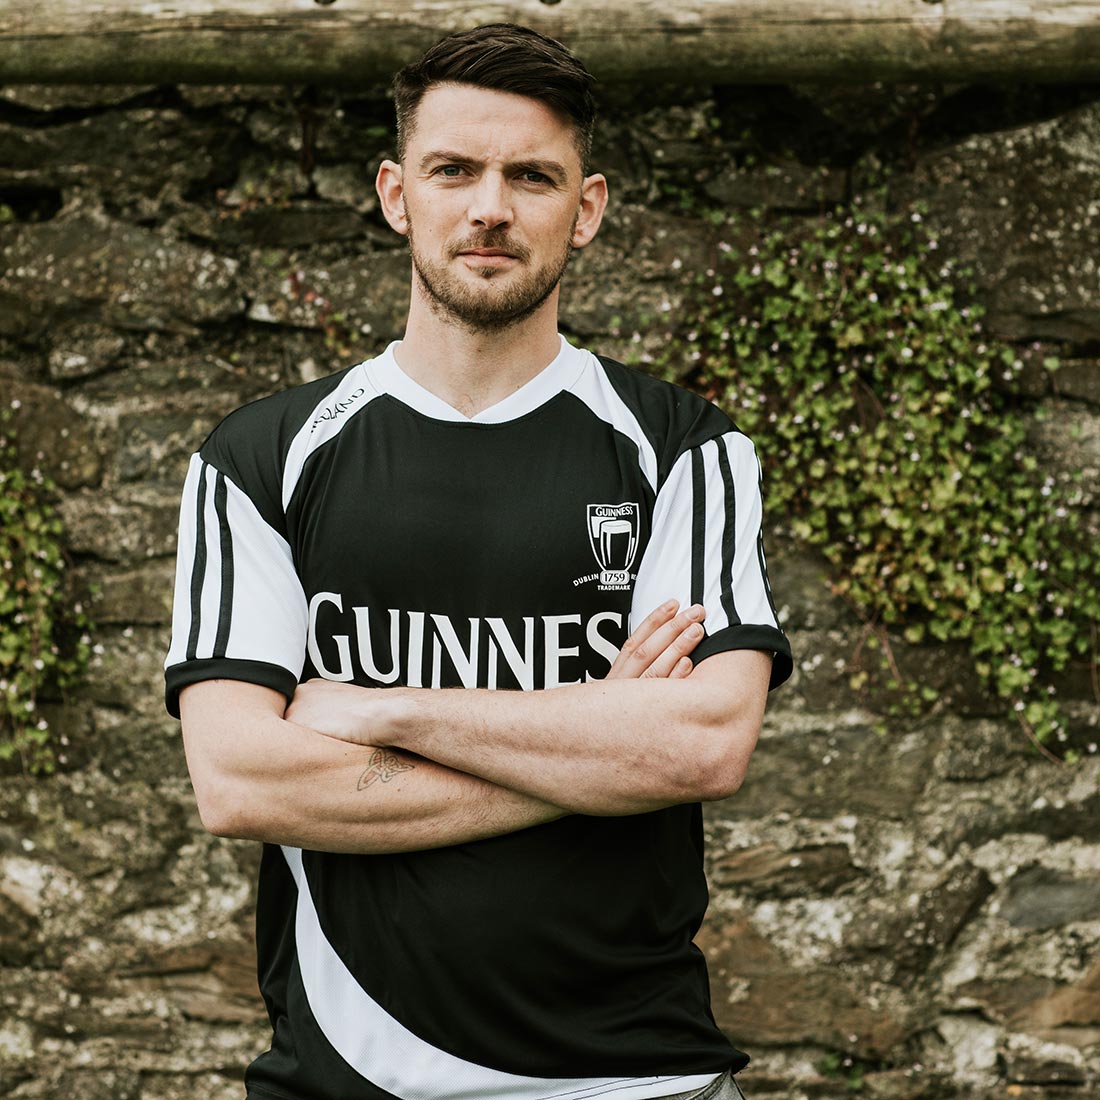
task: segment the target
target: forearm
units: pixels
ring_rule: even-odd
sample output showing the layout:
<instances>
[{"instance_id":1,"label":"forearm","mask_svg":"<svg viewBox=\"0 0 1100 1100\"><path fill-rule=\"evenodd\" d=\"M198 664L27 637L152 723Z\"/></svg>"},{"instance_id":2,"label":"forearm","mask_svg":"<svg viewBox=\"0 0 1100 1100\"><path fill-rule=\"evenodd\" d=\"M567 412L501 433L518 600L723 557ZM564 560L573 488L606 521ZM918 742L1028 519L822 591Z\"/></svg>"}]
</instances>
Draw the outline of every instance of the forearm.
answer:
<instances>
[{"instance_id":1,"label":"forearm","mask_svg":"<svg viewBox=\"0 0 1100 1100\"><path fill-rule=\"evenodd\" d=\"M346 743L270 714L255 714L220 737L210 723L216 718L192 705L184 736L201 815L209 831L223 835L333 852L383 853L440 847L512 832L564 816L561 808L395 748Z\"/></svg>"},{"instance_id":2,"label":"forearm","mask_svg":"<svg viewBox=\"0 0 1100 1100\"><path fill-rule=\"evenodd\" d=\"M599 814L639 813L675 803L725 797L739 787L755 743L763 710L762 694L750 692L731 703L730 691L712 680L615 680L534 692L391 690L348 696L363 707L355 736L370 736L379 743L404 749L577 812ZM747 659L755 672L765 668L768 658L756 653Z\"/></svg>"},{"instance_id":3,"label":"forearm","mask_svg":"<svg viewBox=\"0 0 1100 1100\"><path fill-rule=\"evenodd\" d=\"M722 782L719 744L708 744L705 717L690 712L684 683L669 681L619 681L526 693L435 691L412 692L403 701L407 708L383 740L451 766L460 765L490 782L510 784L532 797L554 799L576 812L615 815L642 812L712 796L711 781Z\"/></svg>"}]
</instances>

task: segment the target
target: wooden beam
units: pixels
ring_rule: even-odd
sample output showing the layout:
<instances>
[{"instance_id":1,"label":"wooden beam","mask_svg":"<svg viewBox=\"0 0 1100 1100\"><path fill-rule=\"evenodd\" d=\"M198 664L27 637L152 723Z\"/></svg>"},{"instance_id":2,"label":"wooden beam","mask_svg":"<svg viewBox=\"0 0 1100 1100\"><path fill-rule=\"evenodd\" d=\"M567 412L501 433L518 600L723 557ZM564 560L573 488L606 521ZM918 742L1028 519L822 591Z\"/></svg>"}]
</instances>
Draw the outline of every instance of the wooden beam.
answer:
<instances>
[{"instance_id":1,"label":"wooden beam","mask_svg":"<svg viewBox=\"0 0 1100 1100\"><path fill-rule=\"evenodd\" d=\"M655 80L742 83L810 81L964 82L991 79L1051 81L1100 81L1100 0L565 0L121 0L0 0L0 83L307 83L358 86L387 81L392 73L446 33L486 22L509 21L530 25L569 44L601 80Z\"/></svg>"}]
</instances>

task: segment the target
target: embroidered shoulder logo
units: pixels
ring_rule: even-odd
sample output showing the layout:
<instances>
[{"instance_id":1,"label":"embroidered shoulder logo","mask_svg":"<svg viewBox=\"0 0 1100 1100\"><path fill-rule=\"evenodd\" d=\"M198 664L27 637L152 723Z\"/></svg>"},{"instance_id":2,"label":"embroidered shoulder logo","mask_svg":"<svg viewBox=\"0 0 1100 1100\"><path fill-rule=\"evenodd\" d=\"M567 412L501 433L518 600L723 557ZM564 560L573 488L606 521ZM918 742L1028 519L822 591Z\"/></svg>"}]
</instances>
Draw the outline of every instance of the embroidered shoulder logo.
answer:
<instances>
[{"instance_id":1,"label":"embroidered shoulder logo","mask_svg":"<svg viewBox=\"0 0 1100 1100\"><path fill-rule=\"evenodd\" d=\"M600 589L618 589L629 588L631 581L630 570L637 552L639 528L639 508L637 503L632 502L614 505L606 504L588 504L587 509L587 520L589 540L595 558L600 568L598 579Z\"/></svg>"}]
</instances>

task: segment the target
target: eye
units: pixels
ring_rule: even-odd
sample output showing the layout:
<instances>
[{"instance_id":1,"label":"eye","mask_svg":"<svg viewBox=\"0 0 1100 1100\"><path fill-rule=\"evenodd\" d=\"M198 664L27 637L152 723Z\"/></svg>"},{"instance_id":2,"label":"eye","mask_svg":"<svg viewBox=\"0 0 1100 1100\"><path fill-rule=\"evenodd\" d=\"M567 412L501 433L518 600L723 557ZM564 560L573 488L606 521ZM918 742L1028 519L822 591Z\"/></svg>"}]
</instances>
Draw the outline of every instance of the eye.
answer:
<instances>
[{"instance_id":1,"label":"eye","mask_svg":"<svg viewBox=\"0 0 1100 1100\"><path fill-rule=\"evenodd\" d=\"M522 173L522 177L526 183L543 184L552 182L549 177L542 173L534 170L527 170Z\"/></svg>"},{"instance_id":2,"label":"eye","mask_svg":"<svg viewBox=\"0 0 1100 1100\"><path fill-rule=\"evenodd\" d=\"M437 174L447 178L456 178L460 176L463 171L462 166L454 164L446 164L437 169Z\"/></svg>"}]
</instances>

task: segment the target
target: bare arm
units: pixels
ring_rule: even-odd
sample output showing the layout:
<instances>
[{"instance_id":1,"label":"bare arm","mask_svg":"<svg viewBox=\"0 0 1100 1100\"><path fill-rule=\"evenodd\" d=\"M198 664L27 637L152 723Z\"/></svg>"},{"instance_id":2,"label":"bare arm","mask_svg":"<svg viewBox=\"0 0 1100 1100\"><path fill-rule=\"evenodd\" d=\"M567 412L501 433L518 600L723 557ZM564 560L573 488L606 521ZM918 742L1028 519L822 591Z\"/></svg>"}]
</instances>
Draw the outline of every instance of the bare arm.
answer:
<instances>
[{"instance_id":1,"label":"bare arm","mask_svg":"<svg viewBox=\"0 0 1100 1100\"><path fill-rule=\"evenodd\" d=\"M396 748L348 743L312 729L309 722L285 719L282 694L256 685L227 680L196 683L181 691L180 702L188 764L204 825L216 834L339 852L391 852L438 847L512 832L563 816L568 811L555 804ZM675 604L665 604L645 620L624 646L608 678L682 678L690 672L689 654L699 638L691 629L699 611L676 612ZM320 725L333 722L331 701L313 693L312 718ZM366 689L351 689L367 695L387 694Z\"/></svg>"},{"instance_id":2,"label":"bare arm","mask_svg":"<svg viewBox=\"0 0 1100 1100\"><path fill-rule=\"evenodd\" d=\"M676 803L727 797L740 786L759 732L770 676L771 655L751 649L712 655L685 678L613 679L537 692L403 689L380 691L317 680L301 686L287 715L344 739L398 747L574 812L615 815L643 812Z\"/></svg>"},{"instance_id":3,"label":"bare arm","mask_svg":"<svg viewBox=\"0 0 1100 1100\"><path fill-rule=\"evenodd\" d=\"M423 849L485 838L553 820L567 812L561 808L396 749L346 743L282 718L285 701L280 693L254 684L224 680L199 682L182 690L180 700L185 749L203 824L218 835L260 840L323 851L373 853Z\"/></svg>"}]
</instances>

